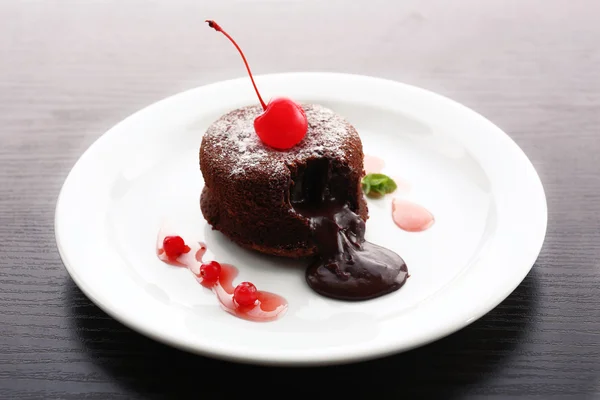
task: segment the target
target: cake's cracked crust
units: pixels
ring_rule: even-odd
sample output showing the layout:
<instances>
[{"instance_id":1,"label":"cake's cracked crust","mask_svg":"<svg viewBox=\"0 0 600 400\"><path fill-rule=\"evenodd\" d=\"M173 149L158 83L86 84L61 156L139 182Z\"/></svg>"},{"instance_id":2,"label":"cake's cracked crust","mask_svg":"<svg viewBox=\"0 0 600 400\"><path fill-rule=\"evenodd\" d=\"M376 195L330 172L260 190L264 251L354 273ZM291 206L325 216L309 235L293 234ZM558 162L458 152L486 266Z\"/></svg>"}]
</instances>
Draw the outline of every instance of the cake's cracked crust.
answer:
<instances>
[{"instance_id":1,"label":"cake's cracked crust","mask_svg":"<svg viewBox=\"0 0 600 400\"><path fill-rule=\"evenodd\" d=\"M328 160L329 170L336 176L338 196L344 196L352 209L366 221L368 212L359 181L364 177L362 144L355 129L340 116L320 105L302 104L308 120L308 130L304 139L292 149L285 151L276 150L265 146L254 132L253 120L263 111L259 105L237 109L223 116L211 125L203 137L200 152L200 167L205 183L201 198L201 210L207 222L239 245L267 254L289 257L299 257L315 255L316 246L311 236L308 219L296 213L290 202L290 190L294 185L294 180L308 163Z\"/></svg>"}]
</instances>

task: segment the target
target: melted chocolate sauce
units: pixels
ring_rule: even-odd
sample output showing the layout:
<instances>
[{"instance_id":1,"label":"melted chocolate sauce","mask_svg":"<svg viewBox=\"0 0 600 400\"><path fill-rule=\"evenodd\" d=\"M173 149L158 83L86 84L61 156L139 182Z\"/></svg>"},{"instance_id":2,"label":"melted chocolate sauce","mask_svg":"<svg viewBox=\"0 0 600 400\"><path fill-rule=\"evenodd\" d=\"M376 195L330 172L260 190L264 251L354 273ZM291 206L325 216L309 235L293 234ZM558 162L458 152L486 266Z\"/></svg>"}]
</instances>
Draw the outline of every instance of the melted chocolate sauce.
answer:
<instances>
[{"instance_id":1,"label":"melted chocolate sauce","mask_svg":"<svg viewBox=\"0 0 600 400\"><path fill-rule=\"evenodd\" d=\"M318 247L318 255L306 270L306 279L309 286L318 293L328 297L345 300L366 300L384 295L399 289L405 282L408 277L407 266L403 259L393 251L371 243L365 240L365 222L349 208L348 203L336 199L336 190L324 182L331 181L331 170L326 174L309 174L307 169L302 183L296 187L292 197L292 204L296 212L310 218L311 230ZM315 180L315 176L322 179Z\"/></svg>"}]
</instances>

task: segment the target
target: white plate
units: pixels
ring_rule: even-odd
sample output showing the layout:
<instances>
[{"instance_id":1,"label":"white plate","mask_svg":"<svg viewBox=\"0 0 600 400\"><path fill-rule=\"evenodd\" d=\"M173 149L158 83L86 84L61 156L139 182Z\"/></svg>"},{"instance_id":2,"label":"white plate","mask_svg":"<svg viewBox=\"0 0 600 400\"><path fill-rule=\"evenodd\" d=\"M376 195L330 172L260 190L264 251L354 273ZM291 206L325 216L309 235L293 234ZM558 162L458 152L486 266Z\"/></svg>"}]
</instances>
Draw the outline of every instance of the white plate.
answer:
<instances>
[{"instance_id":1,"label":"white plate","mask_svg":"<svg viewBox=\"0 0 600 400\"><path fill-rule=\"evenodd\" d=\"M97 305L124 324L152 338L189 351L220 358L253 363L297 365L342 363L381 356L420 346L454 332L487 313L509 295L529 272L542 246L547 222L546 200L540 180L526 156L508 136L486 119L454 101L412 86L371 77L326 73L294 73L258 76L257 84L266 98L282 94L298 101L321 103L346 117L360 132L366 153L383 158L387 162L384 172L411 183L411 190L398 196L416 201L433 212L437 222L429 230L419 233L403 232L392 223L390 198L370 202L370 216L366 239L394 250L405 257L411 276L405 286L395 293L359 304L322 298L306 286L303 266L244 251L207 226L199 209L199 196L203 183L198 164L198 150L203 132L220 114L244 105L257 103L248 78L222 82L190 90L158 102L122 121L94 143L77 162L64 184L56 209L56 239L66 268L78 286ZM205 240L219 261L234 263L240 270L240 280L250 280L262 289L283 295L290 303L286 316L274 322L258 323L241 320L221 310L213 294L199 285L188 270L163 265L155 256L155 237L164 219L188 240Z\"/></svg>"}]
</instances>

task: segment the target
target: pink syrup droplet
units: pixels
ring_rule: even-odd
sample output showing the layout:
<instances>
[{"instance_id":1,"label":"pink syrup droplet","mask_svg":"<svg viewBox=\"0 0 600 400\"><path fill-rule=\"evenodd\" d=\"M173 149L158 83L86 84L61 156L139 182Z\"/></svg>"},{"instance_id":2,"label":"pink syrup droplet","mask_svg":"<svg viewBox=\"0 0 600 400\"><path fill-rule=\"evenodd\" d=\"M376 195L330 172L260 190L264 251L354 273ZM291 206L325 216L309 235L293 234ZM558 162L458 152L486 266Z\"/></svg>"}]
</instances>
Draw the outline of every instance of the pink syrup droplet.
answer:
<instances>
[{"instance_id":1,"label":"pink syrup droplet","mask_svg":"<svg viewBox=\"0 0 600 400\"><path fill-rule=\"evenodd\" d=\"M380 173L384 167L385 163L383 159L374 156L366 155L364 157L364 167L366 174L376 173Z\"/></svg>"},{"instance_id":2,"label":"pink syrup droplet","mask_svg":"<svg viewBox=\"0 0 600 400\"><path fill-rule=\"evenodd\" d=\"M429 229L434 224L435 220L431 212L422 206L407 200L395 198L392 203L392 217L395 224L400 228L408 232L420 232Z\"/></svg>"}]
</instances>

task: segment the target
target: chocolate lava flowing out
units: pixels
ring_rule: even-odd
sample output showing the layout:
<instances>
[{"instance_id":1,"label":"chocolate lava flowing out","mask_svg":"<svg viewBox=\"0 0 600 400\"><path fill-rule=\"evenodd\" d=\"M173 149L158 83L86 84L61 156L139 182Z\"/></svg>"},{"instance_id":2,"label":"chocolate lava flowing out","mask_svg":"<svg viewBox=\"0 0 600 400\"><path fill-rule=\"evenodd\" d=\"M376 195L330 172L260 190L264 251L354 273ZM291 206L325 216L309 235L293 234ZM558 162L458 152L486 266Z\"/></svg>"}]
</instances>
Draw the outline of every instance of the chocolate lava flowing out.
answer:
<instances>
[{"instance_id":1,"label":"chocolate lava flowing out","mask_svg":"<svg viewBox=\"0 0 600 400\"><path fill-rule=\"evenodd\" d=\"M329 161L317 159L297 168L290 192L290 201L296 212L310 219L312 234L318 248L318 255L306 270L306 279L309 286L319 294L329 297L344 300L365 300L381 296L399 289L405 282L408 277L407 267L403 259L392 251L364 240L365 230L365 222L350 208L356 206L347 202L349 188L344 184L343 171L332 166Z\"/></svg>"}]
</instances>

